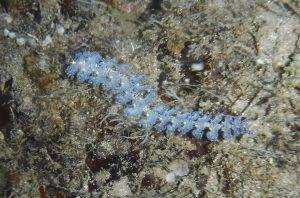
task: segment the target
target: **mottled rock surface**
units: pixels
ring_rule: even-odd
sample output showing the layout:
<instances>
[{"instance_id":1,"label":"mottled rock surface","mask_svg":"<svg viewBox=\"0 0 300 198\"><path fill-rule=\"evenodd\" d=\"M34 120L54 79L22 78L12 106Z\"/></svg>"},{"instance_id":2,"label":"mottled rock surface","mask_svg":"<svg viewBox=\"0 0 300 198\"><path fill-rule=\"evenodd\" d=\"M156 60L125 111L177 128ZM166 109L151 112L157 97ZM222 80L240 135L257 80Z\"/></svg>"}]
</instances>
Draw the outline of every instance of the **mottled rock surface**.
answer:
<instances>
[{"instance_id":1,"label":"mottled rock surface","mask_svg":"<svg viewBox=\"0 0 300 198\"><path fill-rule=\"evenodd\" d=\"M0 197L201 197L299 197L299 165L297 153L299 153L300 73L300 4L295 0L261 1L234 0L230 2L219 0L206 1L154 0L141 1L137 0L66 0L32 1L2 0L0 6L0 188ZM144 131L125 122L118 106L114 105L113 99L100 88L66 78L64 71L73 51L84 49L98 51L108 57L115 57L118 61L132 63L134 72L141 71L147 75L151 85L158 87L161 100L184 109L202 110L210 112L244 116L249 120L253 134L229 141L210 142L185 136L159 134L154 131ZM191 65L201 63L201 70L192 70Z\"/></svg>"}]
</instances>

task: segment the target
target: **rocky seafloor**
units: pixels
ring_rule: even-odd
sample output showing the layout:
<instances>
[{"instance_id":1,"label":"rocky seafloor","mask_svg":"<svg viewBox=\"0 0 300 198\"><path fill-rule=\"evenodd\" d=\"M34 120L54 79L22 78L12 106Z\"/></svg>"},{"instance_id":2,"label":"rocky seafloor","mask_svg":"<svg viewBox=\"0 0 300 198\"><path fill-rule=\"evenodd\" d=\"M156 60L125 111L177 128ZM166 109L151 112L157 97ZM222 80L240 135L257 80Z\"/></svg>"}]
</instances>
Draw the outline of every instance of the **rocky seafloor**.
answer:
<instances>
[{"instance_id":1,"label":"rocky seafloor","mask_svg":"<svg viewBox=\"0 0 300 198\"><path fill-rule=\"evenodd\" d=\"M154 0L31 0L0 0L0 197L217 197L300 197L299 182L300 76L300 3L295 0L235 0L231 1L215 0L206 1ZM150 84L158 89L157 93L163 102L188 111L197 110L217 114L239 115L248 119L252 133L230 140L211 141L195 139L191 136L169 135L150 130L146 131L126 121L111 96L99 86L94 86L66 77L65 70L73 52L80 50L96 51L107 57L113 57L120 62L133 64L133 72L145 73Z\"/></svg>"}]
</instances>

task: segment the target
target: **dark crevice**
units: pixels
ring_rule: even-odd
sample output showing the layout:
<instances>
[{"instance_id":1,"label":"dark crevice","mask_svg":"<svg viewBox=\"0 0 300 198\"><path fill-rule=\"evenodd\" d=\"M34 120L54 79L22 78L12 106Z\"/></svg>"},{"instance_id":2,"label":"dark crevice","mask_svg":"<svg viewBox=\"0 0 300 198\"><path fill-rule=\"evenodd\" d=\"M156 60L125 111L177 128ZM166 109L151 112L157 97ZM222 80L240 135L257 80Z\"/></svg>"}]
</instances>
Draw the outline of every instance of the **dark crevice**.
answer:
<instances>
[{"instance_id":1,"label":"dark crevice","mask_svg":"<svg viewBox=\"0 0 300 198\"><path fill-rule=\"evenodd\" d=\"M191 46L191 42L188 41L184 43L184 47L181 51L181 59L180 57L181 65L181 73L183 74L184 78L186 78L190 79L190 83L193 84L195 84L196 83L198 78L199 78L196 74L196 73L192 71L190 65L194 62L198 62L198 60L193 60L188 57L189 49L190 44ZM184 81L184 79L181 80Z\"/></svg>"},{"instance_id":2,"label":"dark crevice","mask_svg":"<svg viewBox=\"0 0 300 198\"><path fill-rule=\"evenodd\" d=\"M108 183L112 181L115 181L119 179L124 175L129 175L136 174L140 169L140 164L138 163L139 159L139 151L137 150L133 150L129 153L124 155L120 155L112 154L105 156L98 156L96 152L94 151L89 151L87 154L86 161L85 159L86 164L89 168L92 173L96 173L100 171L102 169L106 170L110 173L110 177L105 181ZM125 165L128 164L130 165Z\"/></svg>"},{"instance_id":3,"label":"dark crevice","mask_svg":"<svg viewBox=\"0 0 300 198\"><path fill-rule=\"evenodd\" d=\"M34 17L34 21L38 22L36 23L41 23L42 19L41 8L39 7L41 7L40 3L36 3L36 4L35 8L30 11L33 13Z\"/></svg>"},{"instance_id":4,"label":"dark crevice","mask_svg":"<svg viewBox=\"0 0 300 198\"><path fill-rule=\"evenodd\" d=\"M5 128L11 120L10 115L10 110L8 106L2 106L1 104L0 109L0 129L3 128Z\"/></svg>"},{"instance_id":5,"label":"dark crevice","mask_svg":"<svg viewBox=\"0 0 300 198\"><path fill-rule=\"evenodd\" d=\"M1 0L0 3L3 8L5 12L8 12L8 8L9 0Z\"/></svg>"},{"instance_id":6,"label":"dark crevice","mask_svg":"<svg viewBox=\"0 0 300 198\"><path fill-rule=\"evenodd\" d=\"M198 64L203 63L205 66L208 61L210 57L209 56L191 57L187 56L189 55L189 48L192 43L188 41L184 43L184 47L181 51L181 59L180 57L181 65L181 72L184 77L182 80L184 83L184 79L187 78L190 80L190 84L199 84L199 72L196 72L192 71L191 66L193 64Z\"/></svg>"},{"instance_id":7,"label":"dark crevice","mask_svg":"<svg viewBox=\"0 0 300 198\"><path fill-rule=\"evenodd\" d=\"M150 5L150 9L153 13L153 11L157 11L161 10L161 6L162 0L152 0Z\"/></svg>"},{"instance_id":8,"label":"dark crevice","mask_svg":"<svg viewBox=\"0 0 300 198\"><path fill-rule=\"evenodd\" d=\"M10 79L6 81L3 85L2 87L0 83L0 129L8 128L8 127L13 120L12 121L11 110L11 102L12 98L10 93L11 93L12 88L13 80L11 77Z\"/></svg>"},{"instance_id":9,"label":"dark crevice","mask_svg":"<svg viewBox=\"0 0 300 198\"><path fill-rule=\"evenodd\" d=\"M71 17L75 15L75 1L73 0L62 0L60 3L61 9L61 13L66 17Z\"/></svg>"}]
</instances>

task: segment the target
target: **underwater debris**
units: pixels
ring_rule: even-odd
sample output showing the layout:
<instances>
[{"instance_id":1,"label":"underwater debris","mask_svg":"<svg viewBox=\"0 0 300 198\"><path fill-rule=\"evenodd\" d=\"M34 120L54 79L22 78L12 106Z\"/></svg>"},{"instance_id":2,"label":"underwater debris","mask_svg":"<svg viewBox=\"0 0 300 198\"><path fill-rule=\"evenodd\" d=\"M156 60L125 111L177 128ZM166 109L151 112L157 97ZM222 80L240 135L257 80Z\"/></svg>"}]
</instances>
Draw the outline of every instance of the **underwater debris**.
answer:
<instances>
[{"instance_id":1,"label":"underwater debris","mask_svg":"<svg viewBox=\"0 0 300 198\"><path fill-rule=\"evenodd\" d=\"M183 135L190 133L196 138L205 138L211 141L215 141L221 139L229 139L240 136L244 134L250 133L249 127L246 119L239 116L234 116L221 114L215 115L196 111L188 112L183 111L175 107L169 106L165 104L157 97L156 88L145 83L145 76L139 73L131 74L127 72L131 65L127 64L118 64L115 59L108 58L104 58L97 52L84 51L82 52L75 52L73 60L66 70L66 74L73 77L82 82L87 82L94 85L102 85L105 90L114 95L115 102L123 106L123 113L129 120L143 128L148 129L154 129L159 132L165 132L170 135L177 132Z\"/></svg>"}]
</instances>

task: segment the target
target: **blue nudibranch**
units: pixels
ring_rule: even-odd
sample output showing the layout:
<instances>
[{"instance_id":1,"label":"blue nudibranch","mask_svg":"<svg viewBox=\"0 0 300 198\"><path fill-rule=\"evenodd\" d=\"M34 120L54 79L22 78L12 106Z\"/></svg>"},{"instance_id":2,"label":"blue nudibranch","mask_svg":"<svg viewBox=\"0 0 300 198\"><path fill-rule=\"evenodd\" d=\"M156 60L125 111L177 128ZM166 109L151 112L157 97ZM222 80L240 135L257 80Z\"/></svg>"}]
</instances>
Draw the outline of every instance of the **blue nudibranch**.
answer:
<instances>
[{"instance_id":1,"label":"blue nudibranch","mask_svg":"<svg viewBox=\"0 0 300 198\"><path fill-rule=\"evenodd\" d=\"M169 106L163 103L158 97L154 87L145 83L145 76L139 73L131 74L128 73L128 68L130 68L130 64L120 64L113 59L107 58L103 58L99 53L95 52L84 51L75 53L73 60L66 69L66 74L75 78L80 81L89 83L95 85L101 85L106 91L114 96L115 102L123 106L123 112L126 117L132 118L133 122L143 128L148 129L154 129L158 132L175 133L177 132L183 135L191 132L195 138L205 138L211 141L215 141L221 138L228 139L239 136L250 132L247 120L239 116L234 116L221 114L213 115L206 113L202 113L195 111L189 112L185 112L175 107Z\"/></svg>"}]
</instances>

